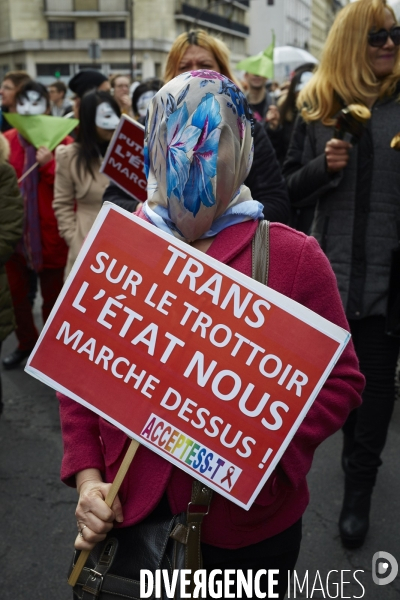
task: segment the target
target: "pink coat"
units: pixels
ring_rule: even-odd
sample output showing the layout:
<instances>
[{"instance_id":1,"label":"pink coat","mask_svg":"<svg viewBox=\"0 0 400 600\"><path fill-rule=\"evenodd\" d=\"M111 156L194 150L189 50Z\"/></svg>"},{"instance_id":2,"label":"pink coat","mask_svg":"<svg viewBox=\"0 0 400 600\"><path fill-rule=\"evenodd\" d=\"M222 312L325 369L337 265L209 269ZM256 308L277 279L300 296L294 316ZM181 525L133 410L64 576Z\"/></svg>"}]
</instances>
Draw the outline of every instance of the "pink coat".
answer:
<instances>
[{"instance_id":1,"label":"pink coat","mask_svg":"<svg viewBox=\"0 0 400 600\"><path fill-rule=\"evenodd\" d=\"M210 513L204 520L202 540L209 544L226 548L237 548L249 545L278 534L296 522L305 511L309 498L306 476L311 466L314 452L318 445L342 426L351 410L359 406L364 382L351 341L343 353L274 472L248 512L214 492ZM333 272L329 263L315 239L274 222L270 228L270 261L269 286L304 305L343 328L348 328ZM59 394L64 450L61 473L62 480L69 485L75 485L75 474L85 468L99 468L108 483L113 480L129 442L124 433L79 404ZM140 447L120 490L124 514L123 526L131 525L141 520L152 511L166 490L171 510L175 514L185 510L190 499L192 478L145 447ZM209 255L251 277L251 242L257 225L253 222L245 222L228 228L218 234L208 251Z\"/></svg>"}]
</instances>

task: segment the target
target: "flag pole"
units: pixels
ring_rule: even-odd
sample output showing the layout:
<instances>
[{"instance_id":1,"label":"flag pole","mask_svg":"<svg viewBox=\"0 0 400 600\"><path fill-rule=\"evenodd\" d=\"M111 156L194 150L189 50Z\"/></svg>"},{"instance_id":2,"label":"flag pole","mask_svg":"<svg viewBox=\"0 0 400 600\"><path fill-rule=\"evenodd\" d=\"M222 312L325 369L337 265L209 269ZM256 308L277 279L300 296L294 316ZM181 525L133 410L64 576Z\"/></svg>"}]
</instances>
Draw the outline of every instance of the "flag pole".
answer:
<instances>
[{"instance_id":1,"label":"flag pole","mask_svg":"<svg viewBox=\"0 0 400 600\"><path fill-rule=\"evenodd\" d=\"M35 162L28 170L24 172L22 176L18 179L18 184L20 184L35 168L39 166L39 162Z\"/></svg>"}]
</instances>

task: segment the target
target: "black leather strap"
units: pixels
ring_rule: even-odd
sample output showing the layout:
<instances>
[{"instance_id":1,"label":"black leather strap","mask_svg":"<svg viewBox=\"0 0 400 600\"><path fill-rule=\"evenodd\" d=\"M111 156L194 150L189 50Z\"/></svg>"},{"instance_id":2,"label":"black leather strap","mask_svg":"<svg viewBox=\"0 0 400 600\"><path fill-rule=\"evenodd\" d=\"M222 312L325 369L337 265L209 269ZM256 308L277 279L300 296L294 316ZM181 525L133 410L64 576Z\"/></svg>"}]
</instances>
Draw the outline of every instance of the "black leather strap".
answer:
<instances>
[{"instance_id":1,"label":"black leather strap","mask_svg":"<svg viewBox=\"0 0 400 600\"><path fill-rule=\"evenodd\" d=\"M78 582L83 584L82 591L82 600L92 600L99 596L101 589L102 591L103 581L105 576L111 567L118 548L118 541L114 538L110 538L105 545L97 563L93 569L84 568L78 580Z\"/></svg>"},{"instance_id":2,"label":"black leather strap","mask_svg":"<svg viewBox=\"0 0 400 600\"><path fill-rule=\"evenodd\" d=\"M117 600L117 598L136 600L140 600L140 582L134 580L113 575L108 573L108 574L104 576L101 587L98 591L99 595L101 593L100 600ZM74 589L75 595L81 600L93 599L99 596L86 591L81 593L79 589L82 585L84 581L89 575L90 568L85 567L82 572ZM150 600L154 599L154 593L150 598Z\"/></svg>"}]
</instances>

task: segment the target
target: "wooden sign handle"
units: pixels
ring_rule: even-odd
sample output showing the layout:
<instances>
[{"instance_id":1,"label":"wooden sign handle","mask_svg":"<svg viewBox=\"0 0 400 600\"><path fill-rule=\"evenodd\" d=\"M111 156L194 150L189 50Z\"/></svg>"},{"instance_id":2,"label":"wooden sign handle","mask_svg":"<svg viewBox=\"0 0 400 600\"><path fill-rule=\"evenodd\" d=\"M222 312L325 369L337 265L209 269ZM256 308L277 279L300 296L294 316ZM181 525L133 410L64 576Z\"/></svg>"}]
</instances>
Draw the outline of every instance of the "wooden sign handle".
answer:
<instances>
[{"instance_id":1,"label":"wooden sign handle","mask_svg":"<svg viewBox=\"0 0 400 600\"><path fill-rule=\"evenodd\" d=\"M140 445L137 441L132 439L124 458L113 482L105 499L107 506L111 507L133 459ZM82 570L90 554L90 550L82 550L68 580L68 584L73 587L75 586Z\"/></svg>"}]
</instances>

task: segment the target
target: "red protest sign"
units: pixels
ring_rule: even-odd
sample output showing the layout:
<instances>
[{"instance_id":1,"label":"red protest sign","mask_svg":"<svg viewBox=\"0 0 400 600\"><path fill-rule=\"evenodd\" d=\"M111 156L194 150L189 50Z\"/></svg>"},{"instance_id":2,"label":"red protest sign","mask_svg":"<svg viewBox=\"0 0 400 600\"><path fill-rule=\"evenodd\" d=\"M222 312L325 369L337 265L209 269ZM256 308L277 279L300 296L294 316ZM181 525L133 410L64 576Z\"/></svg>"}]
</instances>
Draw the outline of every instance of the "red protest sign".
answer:
<instances>
[{"instance_id":1,"label":"red protest sign","mask_svg":"<svg viewBox=\"0 0 400 600\"><path fill-rule=\"evenodd\" d=\"M107 175L110 179L140 202L144 202L147 197L147 183L144 171L143 151L144 147L144 127L126 115L122 115L118 126L109 145L108 149L101 166L100 171Z\"/></svg>"},{"instance_id":2,"label":"red protest sign","mask_svg":"<svg viewBox=\"0 0 400 600\"><path fill-rule=\"evenodd\" d=\"M26 371L93 410L140 442L244 508L249 508L290 441L347 342L349 334L309 310L113 205L104 205L94 225L28 362Z\"/></svg>"}]
</instances>

